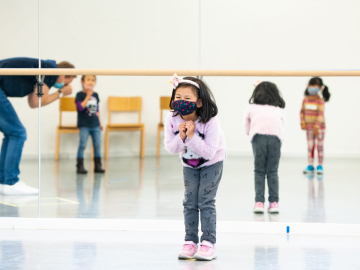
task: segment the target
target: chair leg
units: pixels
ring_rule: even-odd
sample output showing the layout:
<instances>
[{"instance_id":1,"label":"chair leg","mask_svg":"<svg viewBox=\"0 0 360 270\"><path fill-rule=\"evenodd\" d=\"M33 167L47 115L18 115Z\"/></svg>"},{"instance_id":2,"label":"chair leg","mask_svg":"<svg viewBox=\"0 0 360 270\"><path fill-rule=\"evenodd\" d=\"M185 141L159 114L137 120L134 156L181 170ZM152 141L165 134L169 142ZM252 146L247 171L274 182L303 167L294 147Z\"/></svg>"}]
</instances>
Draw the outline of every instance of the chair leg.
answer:
<instances>
[{"instance_id":1,"label":"chair leg","mask_svg":"<svg viewBox=\"0 0 360 270\"><path fill-rule=\"evenodd\" d=\"M145 136L145 131L144 127L141 131L141 140L140 153L140 157L143 158L144 158L144 152Z\"/></svg>"},{"instance_id":2,"label":"chair leg","mask_svg":"<svg viewBox=\"0 0 360 270\"><path fill-rule=\"evenodd\" d=\"M105 159L108 159L108 155L109 139L109 130L107 126L105 134Z\"/></svg>"},{"instance_id":3,"label":"chair leg","mask_svg":"<svg viewBox=\"0 0 360 270\"><path fill-rule=\"evenodd\" d=\"M55 160L58 160L59 158L59 129L57 129L56 140L56 147Z\"/></svg>"},{"instance_id":4,"label":"chair leg","mask_svg":"<svg viewBox=\"0 0 360 270\"><path fill-rule=\"evenodd\" d=\"M159 157L160 153L160 127L158 127L157 138L157 146L156 157Z\"/></svg>"}]
</instances>

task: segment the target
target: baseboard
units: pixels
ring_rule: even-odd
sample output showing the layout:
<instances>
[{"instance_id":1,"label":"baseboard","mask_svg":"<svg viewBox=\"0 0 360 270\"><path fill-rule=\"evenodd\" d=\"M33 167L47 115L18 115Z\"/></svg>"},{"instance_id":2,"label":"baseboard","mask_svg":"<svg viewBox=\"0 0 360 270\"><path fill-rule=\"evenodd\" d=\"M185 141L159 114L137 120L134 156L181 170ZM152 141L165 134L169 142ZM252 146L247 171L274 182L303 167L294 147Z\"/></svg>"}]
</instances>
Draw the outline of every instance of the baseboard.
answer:
<instances>
[{"instance_id":1,"label":"baseboard","mask_svg":"<svg viewBox=\"0 0 360 270\"><path fill-rule=\"evenodd\" d=\"M183 220L148 220L114 219L77 219L55 218L0 218L0 229L8 229L45 230L77 230L100 231L136 231L159 232L182 232L184 229ZM274 222L252 222L230 221L217 221L217 231L227 233L262 234L282 234L305 235L316 235L347 236L360 236L360 224L339 224L317 223L296 223Z\"/></svg>"}]
</instances>

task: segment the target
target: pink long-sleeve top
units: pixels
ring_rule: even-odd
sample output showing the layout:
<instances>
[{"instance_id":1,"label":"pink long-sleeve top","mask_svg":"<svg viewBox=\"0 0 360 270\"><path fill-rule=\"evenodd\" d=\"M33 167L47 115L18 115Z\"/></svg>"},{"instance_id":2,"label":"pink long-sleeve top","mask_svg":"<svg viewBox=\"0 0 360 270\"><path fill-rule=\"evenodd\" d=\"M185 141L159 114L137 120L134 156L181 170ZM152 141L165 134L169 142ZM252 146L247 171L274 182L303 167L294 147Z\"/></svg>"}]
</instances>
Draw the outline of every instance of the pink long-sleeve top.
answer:
<instances>
[{"instance_id":1,"label":"pink long-sleeve top","mask_svg":"<svg viewBox=\"0 0 360 270\"><path fill-rule=\"evenodd\" d=\"M169 112L164 125L165 127L165 149L172 154L180 154L184 166L194 168L200 168L212 165L225 159L226 157L226 145L224 135L222 131L217 116L213 117L210 121L204 124L204 123L199 122L199 118L195 123L194 137L191 140L186 137L185 141L182 140L179 133L178 126L184 121L180 115L173 117L174 112Z\"/></svg>"},{"instance_id":2,"label":"pink long-sleeve top","mask_svg":"<svg viewBox=\"0 0 360 270\"><path fill-rule=\"evenodd\" d=\"M245 111L244 128L247 135L249 135L251 141L256 134L277 136L282 142L284 133L286 117L285 110L282 108L268 105L250 104Z\"/></svg>"}]
</instances>

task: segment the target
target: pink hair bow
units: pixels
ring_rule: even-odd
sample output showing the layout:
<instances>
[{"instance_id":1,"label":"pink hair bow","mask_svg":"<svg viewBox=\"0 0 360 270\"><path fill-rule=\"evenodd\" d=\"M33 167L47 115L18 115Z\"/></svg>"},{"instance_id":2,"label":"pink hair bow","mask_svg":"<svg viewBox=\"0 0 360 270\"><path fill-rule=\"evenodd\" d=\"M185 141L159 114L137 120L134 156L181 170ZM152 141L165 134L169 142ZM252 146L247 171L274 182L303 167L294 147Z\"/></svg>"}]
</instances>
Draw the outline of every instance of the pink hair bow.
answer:
<instances>
[{"instance_id":1,"label":"pink hair bow","mask_svg":"<svg viewBox=\"0 0 360 270\"><path fill-rule=\"evenodd\" d=\"M173 89L177 88L178 84L179 86L180 80L176 73L175 73L172 78L169 82L170 83L172 83L173 87Z\"/></svg>"},{"instance_id":2,"label":"pink hair bow","mask_svg":"<svg viewBox=\"0 0 360 270\"><path fill-rule=\"evenodd\" d=\"M179 78L176 73L175 73L172 78L169 82L170 83L172 83L173 87L173 89L176 89L180 83L187 83L193 85L199 89L200 89L199 85L196 83L190 80L186 80L182 79Z\"/></svg>"}]
</instances>

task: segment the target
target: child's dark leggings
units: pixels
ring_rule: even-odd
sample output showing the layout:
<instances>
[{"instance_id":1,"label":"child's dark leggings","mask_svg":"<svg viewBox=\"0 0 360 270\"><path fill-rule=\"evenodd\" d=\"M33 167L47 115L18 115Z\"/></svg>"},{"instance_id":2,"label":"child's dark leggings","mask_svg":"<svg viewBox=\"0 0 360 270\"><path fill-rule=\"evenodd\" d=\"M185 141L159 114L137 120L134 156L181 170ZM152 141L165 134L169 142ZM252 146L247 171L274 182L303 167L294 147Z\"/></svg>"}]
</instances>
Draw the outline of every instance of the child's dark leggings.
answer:
<instances>
[{"instance_id":1,"label":"child's dark leggings","mask_svg":"<svg viewBox=\"0 0 360 270\"><path fill-rule=\"evenodd\" d=\"M199 211L200 209L201 227L202 233L201 241L206 240L216 244L216 218L215 199L218 187L222 176L223 168L223 160L213 165L199 169L195 169L187 167L184 167L185 198L183 202L184 207L185 235L185 241L192 241L198 244L199 240L198 234L199 216Z\"/></svg>"},{"instance_id":2,"label":"child's dark leggings","mask_svg":"<svg viewBox=\"0 0 360 270\"><path fill-rule=\"evenodd\" d=\"M255 190L256 194L255 198L255 202L265 202L265 196L264 198L265 188L265 176L267 176L267 181L269 193L269 202L279 202L279 187L278 170L281 153L281 142L279 138L275 136L265 135L261 135L257 134L253 137L252 144L254 157L255 177Z\"/></svg>"}]
</instances>

